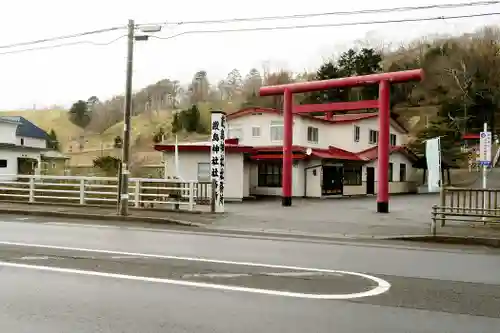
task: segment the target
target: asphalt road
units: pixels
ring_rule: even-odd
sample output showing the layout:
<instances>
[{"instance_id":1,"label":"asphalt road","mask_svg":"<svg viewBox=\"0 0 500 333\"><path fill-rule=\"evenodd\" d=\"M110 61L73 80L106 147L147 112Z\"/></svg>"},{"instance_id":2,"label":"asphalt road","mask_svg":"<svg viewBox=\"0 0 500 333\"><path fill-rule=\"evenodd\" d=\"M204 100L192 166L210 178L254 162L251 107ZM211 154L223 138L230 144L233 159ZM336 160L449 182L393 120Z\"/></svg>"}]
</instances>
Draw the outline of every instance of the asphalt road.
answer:
<instances>
[{"instance_id":1,"label":"asphalt road","mask_svg":"<svg viewBox=\"0 0 500 333\"><path fill-rule=\"evenodd\" d=\"M40 220L6 217L0 225L0 329L8 333L29 332L174 332L341 332L397 333L404 332L497 333L500 329L500 251L479 247L462 249L456 246L438 246L382 242L315 242L237 237L181 231L147 230L131 228L67 225L62 221Z\"/></svg>"}]
</instances>

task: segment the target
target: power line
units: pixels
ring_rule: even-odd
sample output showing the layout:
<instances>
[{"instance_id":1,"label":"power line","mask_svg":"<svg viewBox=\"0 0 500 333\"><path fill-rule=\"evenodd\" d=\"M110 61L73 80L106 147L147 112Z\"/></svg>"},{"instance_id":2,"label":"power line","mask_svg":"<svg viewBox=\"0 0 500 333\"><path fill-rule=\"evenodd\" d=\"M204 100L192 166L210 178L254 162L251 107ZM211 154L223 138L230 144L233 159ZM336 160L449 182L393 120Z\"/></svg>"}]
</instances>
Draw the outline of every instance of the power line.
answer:
<instances>
[{"instance_id":1,"label":"power line","mask_svg":"<svg viewBox=\"0 0 500 333\"><path fill-rule=\"evenodd\" d=\"M500 4L500 0L491 0L487 1L469 2L421 6L413 6L389 8L377 9L369 9L353 11L333 12L272 16L244 18L239 18L216 20L184 21L174 22L164 22L158 23L155 25L179 25L198 24L231 23L255 21L297 19L323 16L342 15L349 15L368 14L398 12L435 9L446 9L481 6L487 6ZM126 25L72 34L52 37L29 41L4 45L0 45L0 49L12 48L33 45L50 42L87 36L125 29ZM382 22L375 21L373 22L351 23L335 25L311 25L283 27L278 27L275 29L294 29L312 27L351 25L377 24L386 23L411 22L408 20L390 20L392 21ZM421 21L443 19L449 19L469 17L488 16L488 14L480 14L472 16L463 16L442 18L422 19L415 19L410 21ZM220 30L220 32L263 30L271 30L268 28L250 28L248 29L230 29ZM192 33L213 32L211 31L196 31L191 32L185 32L181 34ZM156 24L139 24L138 27ZM61 47L65 45L58 45L54 47ZM74 45L72 42L66 45ZM493 13L489 15L497 15Z\"/></svg>"},{"instance_id":2,"label":"power line","mask_svg":"<svg viewBox=\"0 0 500 333\"><path fill-rule=\"evenodd\" d=\"M204 30L193 30L181 32L176 34L164 37L154 35L150 35L147 37L164 40L168 40L185 35L195 34L214 33L248 32L255 31L263 31L286 30L314 28L339 27L350 26L371 25L384 24L407 23L446 20L461 19L493 16L500 15L500 12L494 12L490 13L484 13L464 15L431 17L421 18L414 18L390 20L382 20L360 21L340 23L334 23L298 25L279 26L269 27L240 28L230 29ZM79 41L70 43L66 43L11 51L0 52L0 55L12 54L40 50L58 48L83 44L89 44L99 46L105 46L111 44L126 36L122 36L105 43L100 43L89 41Z\"/></svg>"},{"instance_id":3,"label":"power line","mask_svg":"<svg viewBox=\"0 0 500 333\"><path fill-rule=\"evenodd\" d=\"M8 51L4 52L0 52L0 55L3 55L21 53L31 51L43 50L50 49L54 49L63 47L79 45L84 44L88 44L98 46L106 46L111 44L127 36L123 35L119 37L107 42L101 43L89 41L80 41L68 43L64 43L53 45L37 47L25 49Z\"/></svg>"},{"instance_id":4,"label":"power line","mask_svg":"<svg viewBox=\"0 0 500 333\"><path fill-rule=\"evenodd\" d=\"M180 25L203 24L221 24L256 21L279 20L298 19L325 16L346 16L366 14L377 14L397 12L401 12L436 9L451 9L493 5L500 4L500 1L496 0L491 0L489 1L468 2L460 3L454 3L419 6L414 6L374 9L366 9L354 11L348 11L328 12L304 14L285 15L273 16L242 18L237 18L214 20L184 21L169 21L147 24L140 24L137 26L156 25Z\"/></svg>"},{"instance_id":5,"label":"power line","mask_svg":"<svg viewBox=\"0 0 500 333\"><path fill-rule=\"evenodd\" d=\"M11 48L38 44L62 40L82 37L109 32L120 30L126 28L126 26L122 26L118 27L113 27L109 28L90 31L78 33L47 38L36 40L5 45L0 45L0 49Z\"/></svg>"},{"instance_id":6,"label":"power line","mask_svg":"<svg viewBox=\"0 0 500 333\"><path fill-rule=\"evenodd\" d=\"M162 37L153 35L148 37L165 40L172 39L184 35L192 34L213 33L247 32L254 31L290 30L293 29L319 28L330 27L358 26L363 25L389 24L396 23L401 23L422 22L429 21L446 20L470 18L500 15L500 12L494 12L492 13L486 13L451 16L443 16L423 18L416 18L389 20L381 20L363 21L340 23L311 24L303 25L297 25L266 27L242 28L229 29L207 30L194 30L181 32L170 36Z\"/></svg>"}]
</instances>

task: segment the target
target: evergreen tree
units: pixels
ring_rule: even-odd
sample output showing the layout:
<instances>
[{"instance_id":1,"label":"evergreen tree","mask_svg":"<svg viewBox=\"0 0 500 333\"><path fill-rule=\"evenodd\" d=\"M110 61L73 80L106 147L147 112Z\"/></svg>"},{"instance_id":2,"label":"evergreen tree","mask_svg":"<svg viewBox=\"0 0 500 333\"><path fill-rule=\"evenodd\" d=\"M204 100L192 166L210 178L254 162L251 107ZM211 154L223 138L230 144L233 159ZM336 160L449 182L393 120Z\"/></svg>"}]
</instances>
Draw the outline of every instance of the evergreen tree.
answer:
<instances>
[{"instance_id":1,"label":"evergreen tree","mask_svg":"<svg viewBox=\"0 0 500 333\"><path fill-rule=\"evenodd\" d=\"M460 143L460 132L458 132L451 122L445 118L438 117L429 123L429 125L418 133L416 140L411 143L409 147L418 157L425 157L426 140L438 137L440 137L440 143L443 162L444 161L449 164L456 165L460 164L467 155L462 150Z\"/></svg>"},{"instance_id":2,"label":"evergreen tree","mask_svg":"<svg viewBox=\"0 0 500 333\"><path fill-rule=\"evenodd\" d=\"M85 128L89 123L91 119L91 117L87 102L82 100L78 100L80 101L75 102L70 109L69 113L70 119L74 124L82 128Z\"/></svg>"},{"instance_id":3,"label":"evergreen tree","mask_svg":"<svg viewBox=\"0 0 500 333\"><path fill-rule=\"evenodd\" d=\"M59 151L60 150L59 143L57 136L54 130L55 129L51 129L48 135L49 137L48 143L48 147L57 151Z\"/></svg>"},{"instance_id":4,"label":"evergreen tree","mask_svg":"<svg viewBox=\"0 0 500 333\"><path fill-rule=\"evenodd\" d=\"M122 138L120 136L116 136L114 139L114 148L122 148L123 142Z\"/></svg>"},{"instance_id":5,"label":"evergreen tree","mask_svg":"<svg viewBox=\"0 0 500 333\"><path fill-rule=\"evenodd\" d=\"M172 127L172 133L178 133L181 129L182 131L182 125L179 114L180 113L176 112L173 117L171 125Z\"/></svg>"}]
</instances>

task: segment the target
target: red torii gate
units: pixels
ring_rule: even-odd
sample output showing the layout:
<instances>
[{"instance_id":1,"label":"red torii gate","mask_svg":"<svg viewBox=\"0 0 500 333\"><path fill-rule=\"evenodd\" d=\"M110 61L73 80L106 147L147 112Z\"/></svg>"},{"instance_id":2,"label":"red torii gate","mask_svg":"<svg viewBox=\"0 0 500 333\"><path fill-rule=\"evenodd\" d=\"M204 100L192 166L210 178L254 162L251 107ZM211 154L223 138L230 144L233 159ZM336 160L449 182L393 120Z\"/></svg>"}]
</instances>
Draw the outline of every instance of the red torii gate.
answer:
<instances>
[{"instance_id":1,"label":"red torii gate","mask_svg":"<svg viewBox=\"0 0 500 333\"><path fill-rule=\"evenodd\" d=\"M366 108L379 108L378 172L377 213L389 213L389 191L388 172L389 166L390 102L390 84L419 80L423 79L423 69L412 70L377 74L318 81L304 82L264 87L260 88L260 96L271 96L283 94L284 98L283 112L284 116L283 159L282 184L282 206L291 206L292 202L292 155L293 133L293 113L318 112L327 112L326 119L331 118L334 111L356 110ZM367 101L331 103L326 105L319 104L315 106L310 105L304 106L293 106L293 93L303 93L338 88L363 86L379 84L379 100Z\"/></svg>"}]
</instances>

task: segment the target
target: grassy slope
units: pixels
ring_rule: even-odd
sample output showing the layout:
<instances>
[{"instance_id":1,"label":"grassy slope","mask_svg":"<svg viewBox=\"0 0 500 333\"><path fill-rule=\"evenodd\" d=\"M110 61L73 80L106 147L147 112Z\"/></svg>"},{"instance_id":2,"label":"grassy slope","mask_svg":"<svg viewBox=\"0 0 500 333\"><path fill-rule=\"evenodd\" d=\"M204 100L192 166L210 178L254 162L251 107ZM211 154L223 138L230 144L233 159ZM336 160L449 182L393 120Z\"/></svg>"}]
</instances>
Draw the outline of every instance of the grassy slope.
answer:
<instances>
[{"instance_id":1,"label":"grassy slope","mask_svg":"<svg viewBox=\"0 0 500 333\"><path fill-rule=\"evenodd\" d=\"M0 116L22 116L41 128L48 132L52 129L55 130L59 140L63 146L69 141L72 136L77 137L83 133L83 130L70 122L67 116L67 111L63 110L47 110L33 111L1 111Z\"/></svg>"},{"instance_id":2,"label":"grassy slope","mask_svg":"<svg viewBox=\"0 0 500 333\"><path fill-rule=\"evenodd\" d=\"M101 142L105 154L115 155L118 153L112 148L115 136L122 136L123 130L123 122L118 123L110 127L101 135L87 132L70 122L67 116L67 111L63 110L48 110L44 111L0 111L0 116L22 116L46 131L54 129L60 142L63 152L72 157L72 165L87 165L91 164L93 159L101 154ZM147 156L148 164L153 164L157 163L161 160L160 156L151 156L156 155L153 149L152 134L162 127L166 133L170 133L172 116L171 111L161 111L150 115L144 114L136 116L131 119L132 129L132 143L135 143L137 138L141 135L142 139L139 147L136 147L136 152L141 151L140 155ZM76 152L76 146L74 142L73 153L67 153L71 142L83 134L87 143L84 148L85 152ZM208 136L206 135L179 133L179 140L202 140ZM202 120L208 124L210 116L208 106L202 105L200 108ZM172 136L166 139L172 142Z\"/></svg>"}]
</instances>

